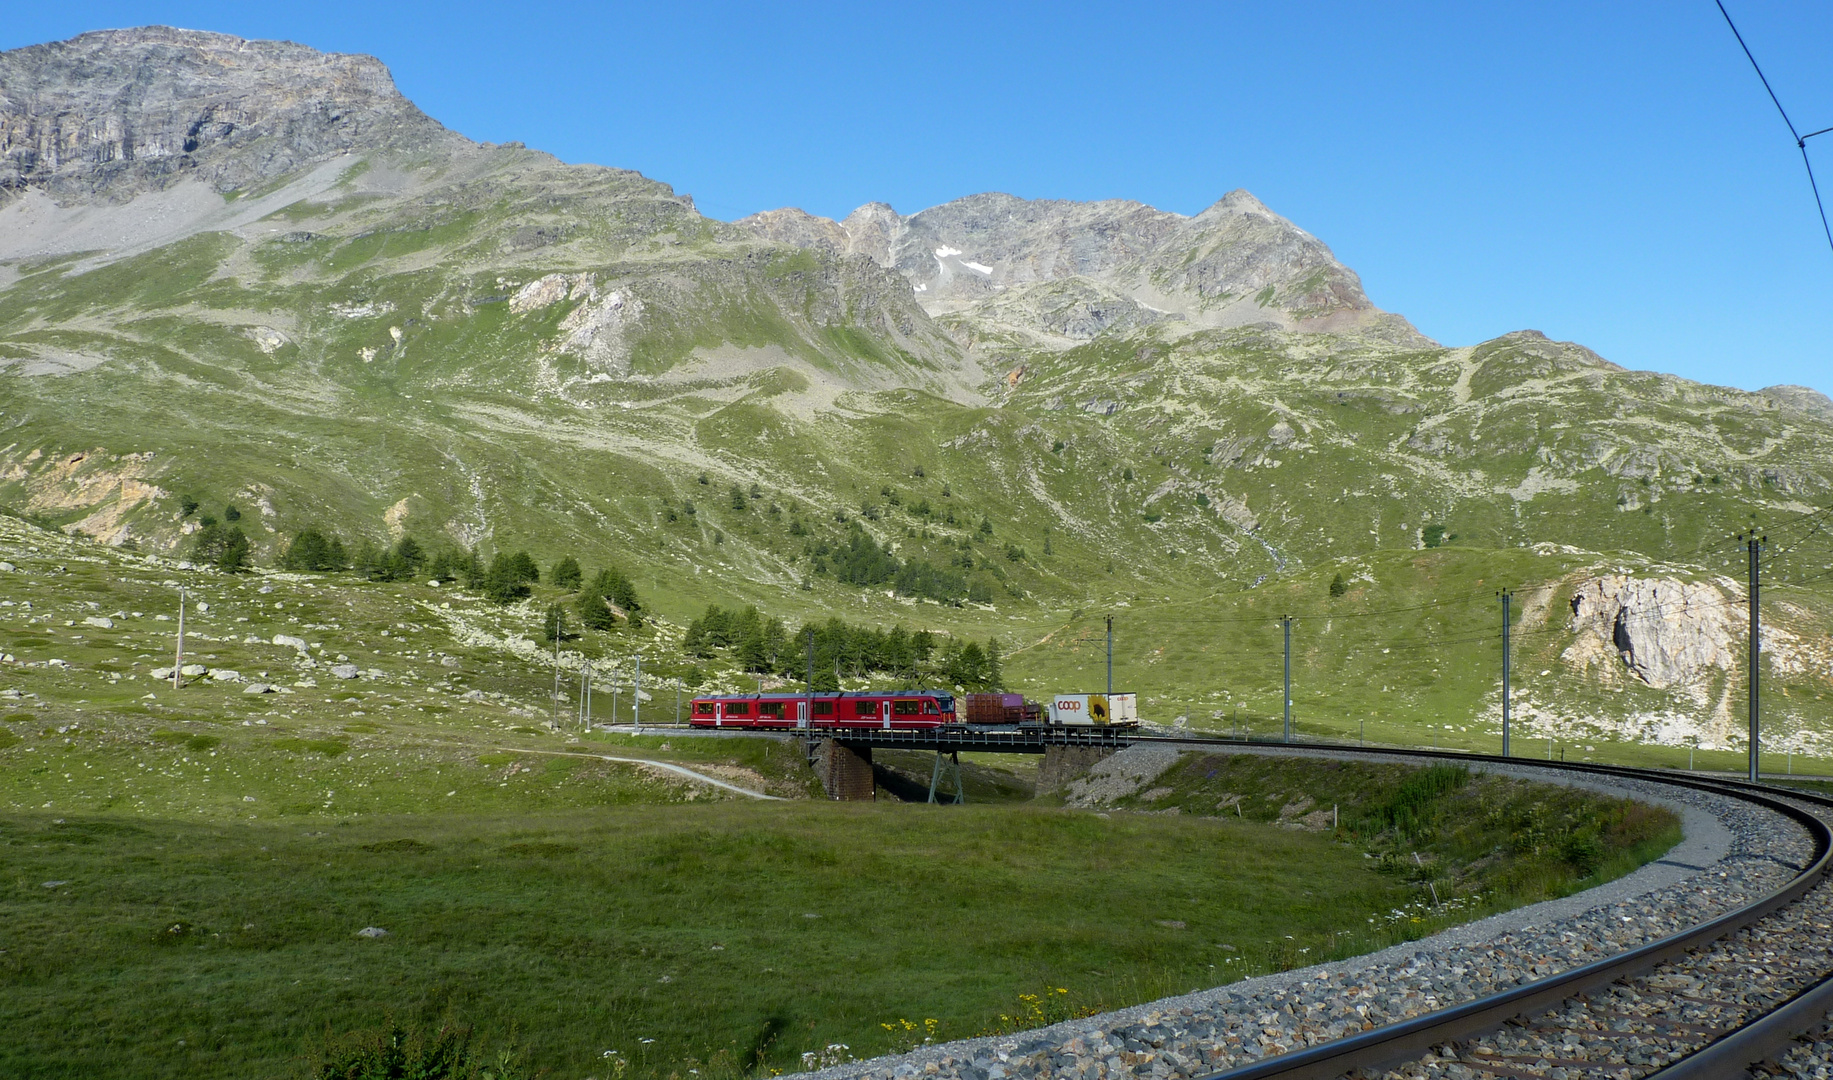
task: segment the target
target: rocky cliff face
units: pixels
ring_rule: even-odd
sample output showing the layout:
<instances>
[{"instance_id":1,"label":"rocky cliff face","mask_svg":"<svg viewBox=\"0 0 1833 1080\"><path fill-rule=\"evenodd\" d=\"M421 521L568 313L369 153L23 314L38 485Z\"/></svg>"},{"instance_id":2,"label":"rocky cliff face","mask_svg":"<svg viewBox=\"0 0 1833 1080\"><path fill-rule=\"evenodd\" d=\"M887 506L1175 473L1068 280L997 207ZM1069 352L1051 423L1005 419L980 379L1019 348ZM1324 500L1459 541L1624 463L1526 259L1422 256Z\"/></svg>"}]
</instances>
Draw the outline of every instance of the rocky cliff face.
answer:
<instances>
[{"instance_id":1,"label":"rocky cliff face","mask_svg":"<svg viewBox=\"0 0 1833 1080\"><path fill-rule=\"evenodd\" d=\"M1571 628L1579 638L1567 651L1567 659L1584 664L1614 653L1633 676L1655 689L1697 684L1711 676L1732 671L1739 661L1735 643L1743 624L1725 594L1712 584L1664 578L1640 578L1611 573L1584 583L1573 595Z\"/></svg>"},{"instance_id":2,"label":"rocky cliff face","mask_svg":"<svg viewBox=\"0 0 1833 1080\"><path fill-rule=\"evenodd\" d=\"M356 148L419 147L460 139L429 118L398 92L387 69L373 57L324 53L288 42L250 41L224 34L153 27L90 33L65 41L0 53L0 199L37 187L62 202L102 199L120 202L191 176L222 192L242 189Z\"/></svg>"},{"instance_id":3,"label":"rocky cliff face","mask_svg":"<svg viewBox=\"0 0 1833 1080\"><path fill-rule=\"evenodd\" d=\"M1166 321L1183 322L1193 328L1260 324L1284 329L1341 330L1375 328L1426 344L1402 319L1381 312L1369 302L1355 273L1337 261L1324 244L1272 212L1246 191L1235 191L1193 218L1125 200L1090 202L1027 200L1000 193L975 194L904 218L882 203L868 204L838 223L791 209L764 212L737 222L761 237L836 253L862 254L903 274L931 314L957 313L995 329L1007 327L1069 342Z\"/></svg>"}]
</instances>

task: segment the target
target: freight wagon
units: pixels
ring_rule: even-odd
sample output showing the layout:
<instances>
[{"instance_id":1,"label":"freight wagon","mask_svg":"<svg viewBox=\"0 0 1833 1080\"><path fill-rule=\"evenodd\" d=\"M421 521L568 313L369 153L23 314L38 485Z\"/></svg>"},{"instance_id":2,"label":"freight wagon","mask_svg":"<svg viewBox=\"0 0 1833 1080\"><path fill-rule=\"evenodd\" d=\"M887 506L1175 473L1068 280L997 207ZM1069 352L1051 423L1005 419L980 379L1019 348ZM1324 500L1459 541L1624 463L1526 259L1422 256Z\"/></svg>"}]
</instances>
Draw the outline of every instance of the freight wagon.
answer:
<instances>
[{"instance_id":1,"label":"freight wagon","mask_svg":"<svg viewBox=\"0 0 1833 1080\"><path fill-rule=\"evenodd\" d=\"M1086 726L1136 726L1138 722L1137 695L1133 693L1109 694L1067 694L1054 696L1049 703L1049 720L1052 725L1077 727Z\"/></svg>"}]
</instances>

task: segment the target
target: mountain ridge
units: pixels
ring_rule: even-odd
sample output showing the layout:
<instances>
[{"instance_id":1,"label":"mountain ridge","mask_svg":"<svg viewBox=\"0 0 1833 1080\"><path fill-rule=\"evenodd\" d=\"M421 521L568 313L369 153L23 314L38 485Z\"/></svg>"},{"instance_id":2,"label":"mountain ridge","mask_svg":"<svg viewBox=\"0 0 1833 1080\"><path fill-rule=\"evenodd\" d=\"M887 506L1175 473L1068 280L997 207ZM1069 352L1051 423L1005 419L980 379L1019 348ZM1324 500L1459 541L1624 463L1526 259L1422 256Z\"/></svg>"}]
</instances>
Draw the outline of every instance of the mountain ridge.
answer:
<instances>
[{"instance_id":1,"label":"mountain ridge","mask_svg":"<svg viewBox=\"0 0 1833 1080\"><path fill-rule=\"evenodd\" d=\"M983 193L909 215L870 203L838 222L788 210L717 222L660 180L434 131L379 97L402 125L272 111L175 157L22 166L0 209L0 505L64 532L167 558L188 554L200 513L238 507L257 562L271 564L307 526L338 533L353 547L398 539L626 566L660 625L683 625L707 605L754 604L787 618L919 620L969 633L1049 641L1014 657L1038 671L1072 671L1086 631L1049 638L1081 612L1130 609L1157 639L1164 690L1202 717L1241 705L1215 672L1263 672L1269 643L1216 612L1320 609L1342 588L1410 612L1448 589L1491 596L1499 584L1536 582L1547 643L1566 630L1548 616L1604 571L1703 581L1724 571L1723 540L1751 522L1810 512L1833 492L1833 408L1814 390L1747 392L1621 368L1582 346L1523 329L1470 347L1444 348L1373 305L1326 245L1239 191L1188 217L1124 200L1084 203ZM1608 642L1572 654L1543 650L1539 668L1576 673L1547 699L1563 719L1677 715L1708 699L1723 728L1730 674L1713 666L1682 687L1599 688ZM1809 587L1789 594L1795 709L1823 722L1825 599ZM1438 658L1412 654L1407 707L1490 708L1490 691L1475 676L1434 680ZM1476 663L1475 631L1446 622L1452 656ZM96 92L98 132L121 98ZM159 126L201 108L160 103ZM1387 706L1375 687L1343 708Z\"/></svg>"}]
</instances>

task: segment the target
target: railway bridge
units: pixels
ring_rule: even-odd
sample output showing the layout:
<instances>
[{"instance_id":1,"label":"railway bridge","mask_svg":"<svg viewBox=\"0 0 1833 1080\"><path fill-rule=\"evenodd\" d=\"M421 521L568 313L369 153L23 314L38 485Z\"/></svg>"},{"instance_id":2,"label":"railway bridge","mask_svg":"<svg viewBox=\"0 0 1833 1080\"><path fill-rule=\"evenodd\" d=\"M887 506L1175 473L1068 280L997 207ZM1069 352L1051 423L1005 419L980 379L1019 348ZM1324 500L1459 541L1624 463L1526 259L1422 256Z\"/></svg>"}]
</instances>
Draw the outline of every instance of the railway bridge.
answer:
<instances>
[{"instance_id":1,"label":"railway bridge","mask_svg":"<svg viewBox=\"0 0 1833 1080\"><path fill-rule=\"evenodd\" d=\"M841 800L871 800L875 794L872 749L885 748L935 752L936 758L930 785L930 802L938 801L938 791L953 782L945 801L964 802L958 756L961 751L1042 754L1037 785L1039 793L1056 789L1097 762L1127 746L1140 735L1136 730L1119 728L968 728L958 726L923 730L838 729L807 735L808 756L830 798Z\"/></svg>"}]
</instances>

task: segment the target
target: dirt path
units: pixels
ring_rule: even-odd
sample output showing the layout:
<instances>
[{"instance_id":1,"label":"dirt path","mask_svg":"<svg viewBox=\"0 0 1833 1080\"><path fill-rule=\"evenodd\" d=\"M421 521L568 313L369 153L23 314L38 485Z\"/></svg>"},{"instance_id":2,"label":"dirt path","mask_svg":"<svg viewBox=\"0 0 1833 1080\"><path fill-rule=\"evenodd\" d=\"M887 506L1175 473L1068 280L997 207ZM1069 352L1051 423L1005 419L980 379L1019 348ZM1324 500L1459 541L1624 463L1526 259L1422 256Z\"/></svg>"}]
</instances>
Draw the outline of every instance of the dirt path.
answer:
<instances>
[{"instance_id":1,"label":"dirt path","mask_svg":"<svg viewBox=\"0 0 1833 1080\"><path fill-rule=\"evenodd\" d=\"M756 799L768 801L784 801L782 798L755 791L711 777L679 765L654 760L578 752L538 750L516 747L497 746L490 748L503 752L519 754L535 754L551 756L566 756L620 763L639 764L675 773L704 784Z\"/></svg>"}]
</instances>

